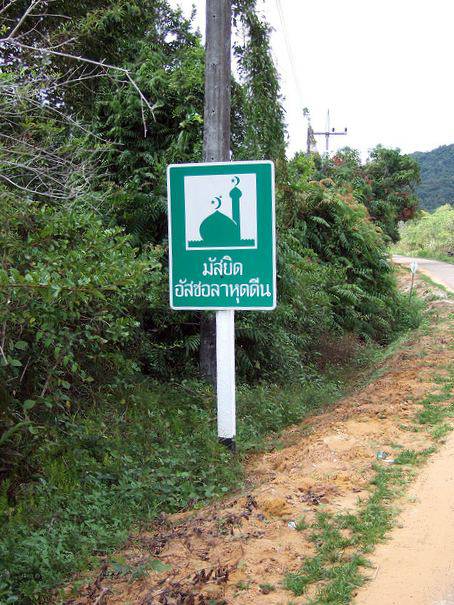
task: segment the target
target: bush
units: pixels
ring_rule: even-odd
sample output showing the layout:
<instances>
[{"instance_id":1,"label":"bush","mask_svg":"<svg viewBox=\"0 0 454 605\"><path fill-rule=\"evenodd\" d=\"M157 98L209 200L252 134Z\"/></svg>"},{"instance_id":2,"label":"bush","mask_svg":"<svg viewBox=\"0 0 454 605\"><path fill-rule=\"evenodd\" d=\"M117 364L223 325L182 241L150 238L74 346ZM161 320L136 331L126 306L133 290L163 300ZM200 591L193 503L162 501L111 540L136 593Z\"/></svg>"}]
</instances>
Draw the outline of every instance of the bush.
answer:
<instances>
[{"instance_id":1,"label":"bush","mask_svg":"<svg viewBox=\"0 0 454 605\"><path fill-rule=\"evenodd\" d=\"M119 227L106 227L98 216L84 207L63 208L34 203L3 191L0 195L0 247L3 253L0 274L0 309L1 351L0 374L3 435L0 439L7 467L18 465L27 458L42 424L57 413L69 411L95 396L103 386L125 382L138 368L133 359L124 355L125 345L132 342L140 325L141 310L147 302L146 286L151 289L159 266L151 254L139 256ZM16 443L14 457L10 448L12 440Z\"/></svg>"},{"instance_id":2,"label":"bush","mask_svg":"<svg viewBox=\"0 0 454 605\"><path fill-rule=\"evenodd\" d=\"M237 351L240 380L266 380L281 382L304 380L320 357L322 348L327 357L326 340L341 339L347 332L351 339L368 340L387 345L401 329L406 329L416 321L406 299L399 294L386 242L380 227L372 221L366 207L358 200L352 191L347 192L332 179L310 180L315 170L313 159L298 154L289 164L285 181L281 172L278 187L278 307L273 313L256 313L238 314L237 329Z\"/></svg>"}]
</instances>

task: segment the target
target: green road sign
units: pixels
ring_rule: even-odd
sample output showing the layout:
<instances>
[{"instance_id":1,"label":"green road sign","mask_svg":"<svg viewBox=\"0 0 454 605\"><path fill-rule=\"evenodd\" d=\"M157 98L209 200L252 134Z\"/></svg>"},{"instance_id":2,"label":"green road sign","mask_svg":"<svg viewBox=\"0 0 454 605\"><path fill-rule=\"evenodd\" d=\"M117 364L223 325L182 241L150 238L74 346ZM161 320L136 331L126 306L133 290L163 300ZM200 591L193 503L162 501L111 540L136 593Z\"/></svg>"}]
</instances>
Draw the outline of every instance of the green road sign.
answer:
<instances>
[{"instance_id":1,"label":"green road sign","mask_svg":"<svg viewBox=\"0 0 454 605\"><path fill-rule=\"evenodd\" d=\"M249 162L208 163L171 165L167 170L169 215L170 281L170 301L172 309L214 309L272 310L276 305L274 179L274 164L268 161Z\"/></svg>"}]
</instances>

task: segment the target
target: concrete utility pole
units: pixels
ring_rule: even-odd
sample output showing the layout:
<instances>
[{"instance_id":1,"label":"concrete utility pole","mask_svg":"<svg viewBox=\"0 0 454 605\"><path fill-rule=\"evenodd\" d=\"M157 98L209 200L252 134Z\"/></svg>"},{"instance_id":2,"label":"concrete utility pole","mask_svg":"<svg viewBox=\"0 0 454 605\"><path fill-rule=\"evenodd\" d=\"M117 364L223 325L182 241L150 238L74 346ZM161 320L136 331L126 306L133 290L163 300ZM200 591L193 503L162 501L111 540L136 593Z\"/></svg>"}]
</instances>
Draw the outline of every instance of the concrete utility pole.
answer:
<instances>
[{"instance_id":1,"label":"concrete utility pole","mask_svg":"<svg viewBox=\"0 0 454 605\"><path fill-rule=\"evenodd\" d=\"M206 0L206 42L205 75L204 136L204 162L230 161L231 49L231 25L232 13L231 0ZM235 367L234 354L234 310L229 310L216 311L216 320L210 315L202 313L201 325L200 363L202 374L213 382L217 381L218 403L218 432L221 440L233 450L235 446L235 399L234 376Z\"/></svg>"},{"instance_id":2,"label":"concrete utility pole","mask_svg":"<svg viewBox=\"0 0 454 605\"><path fill-rule=\"evenodd\" d=\"M347 128L344 129L344 131L336 131L333 127L331 130L330 123L330 115L328 109L327 116L327 122L326 131L312 132L313 135L317 136L321 135L325 136L325 151L327 155L329 152L329 140L331 136L343 136L347 135Z\"/></svg>"},{"instance_id":3,"label":"concrete utility pole","mask_svg":"<svg viewBox=\"0 0 454 605\"><path fill-rule=\"evenodd\" d=\"M306 155L310 156L312 148L316 143L313 130L310 122L309 122L307 130L306 152Z\"/></svg>"},{"instance_id":4,"label":"concrete utility pole","mask_svg":"<svg viewBox=\"0 0 454 605\"><path fill-rule=\"evenodd\" d=\"M231 0L206 0L206 32L205 83L204 128L204 162L215 162L230 161L230 108L231 62L231 21L232 15Z\"/></svg>"}]
</instances>

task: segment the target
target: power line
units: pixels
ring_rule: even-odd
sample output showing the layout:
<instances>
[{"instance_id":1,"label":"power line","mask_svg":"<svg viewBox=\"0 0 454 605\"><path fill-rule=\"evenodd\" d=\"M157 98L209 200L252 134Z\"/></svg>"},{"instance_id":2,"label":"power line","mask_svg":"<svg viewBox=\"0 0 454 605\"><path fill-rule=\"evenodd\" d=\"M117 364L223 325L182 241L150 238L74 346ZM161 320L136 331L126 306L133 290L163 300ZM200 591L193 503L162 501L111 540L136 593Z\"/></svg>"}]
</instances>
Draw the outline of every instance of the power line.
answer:
<instances>
[{"instance_id":1,"label":"power line","mask_svg":"<svg viewBox=\"0 0 454 605\"><path fill-rule=\"evenodd\" d=\"M292 48L285 19L285 15L282 7L281 0L275 0L284 38L286 50L289 61L294 82L301 104L303 101L303 94L294 58L294 54ZM307 145L307 153L310 153L311 147L315 145L315 136L321 135L325 136L325 143L326 153L329 154L329 147L330 137L332 136L347 135L347 128L342 131L337 131L333 128L330 127L330 120L329 111L328 109L326 130L321 132L315 132L312 127L310 121L308 117Z\"/></svg>"},{"instance_id":2,"label":"power line","mask_svg":"<svg viewBox=\"0 0 454 605\"><path fill-rule=\"evenodd\" d=\"M290 64L293 78L301 103L303 98L302 90L299 79L294 59L294 56L291 45L286 24L284 12L280 0L276 0L276 4L283 32L286 49Z\"/></svg>"}]
</instances>

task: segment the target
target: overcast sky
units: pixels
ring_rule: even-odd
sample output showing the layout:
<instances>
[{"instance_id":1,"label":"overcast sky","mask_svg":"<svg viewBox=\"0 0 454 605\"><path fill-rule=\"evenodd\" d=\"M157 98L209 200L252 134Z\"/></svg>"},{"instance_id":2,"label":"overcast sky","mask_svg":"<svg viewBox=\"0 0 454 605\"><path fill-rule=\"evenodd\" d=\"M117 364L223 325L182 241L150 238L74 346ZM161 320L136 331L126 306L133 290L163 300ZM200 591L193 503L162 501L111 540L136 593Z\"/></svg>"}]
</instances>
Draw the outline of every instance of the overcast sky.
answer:
<instances>
[{"instance_id":1,"label":"overcast sky","mask_svg":"<svg viewBox=\"0 0 454 605\"><path fill-rule=\"evenodd\" d=\"M364 157L369 149L380 143L386 146L399 147L405 152L430 150L440 145L454 143L453 113L454 109L454 0L258 0L258 6L274 30L272 37L273 56L280 75L288 126L290 154L305 147L307 122L303 119L302 108L310 108L314 130L325 130L327 110L331 110L331 127L342 130L348 126L348 136L331 137L331 150L347 145L359 149ZM174 5L180 5L188 15L193 4L197 10L197 24L203 33L205 14L205 0L171 0ZM318 149L324 151L324 139L319 137Z\"/></svg>"}]
</instances>

